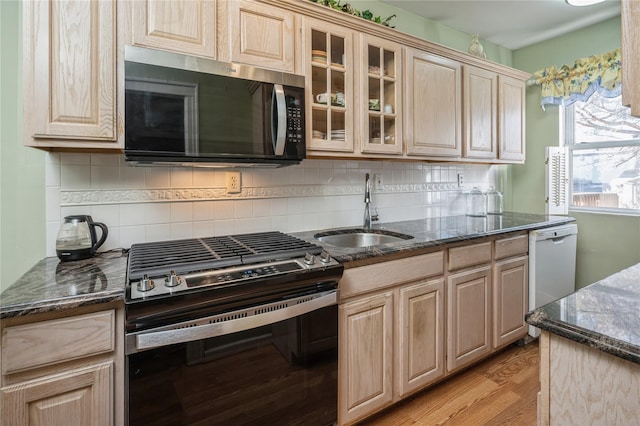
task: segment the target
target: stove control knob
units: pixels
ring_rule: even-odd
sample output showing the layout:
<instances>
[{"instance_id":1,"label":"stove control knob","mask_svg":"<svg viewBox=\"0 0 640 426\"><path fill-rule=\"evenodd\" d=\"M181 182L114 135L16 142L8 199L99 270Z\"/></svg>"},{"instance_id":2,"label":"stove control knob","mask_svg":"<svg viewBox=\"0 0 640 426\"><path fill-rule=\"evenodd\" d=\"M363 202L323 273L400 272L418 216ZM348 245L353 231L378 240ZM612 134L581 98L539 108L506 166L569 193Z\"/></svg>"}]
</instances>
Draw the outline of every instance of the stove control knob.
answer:
<instances>
[{"instance_id":1,"label":"stove control knob","mask_svg":"<svg viewBox=\"0 0 640 426\"><path fill-rule=\"evenodd\" d=\"M320 255L320 259L321 263L325 264L330 263L332 259L329 253L323 250Z\"/></svg>"},{"instance_id":2,"label":"stove control knob","mask_svg":"<svg viewBox=\"0 0 640 426\"><path fill-rule=\"evenodd\" d=\"M306 253L304 260L303 260L305 264L310 265L316 264L315 263L315 257L314 255L310 253Z\"/></svg>"},{"instance_id":3,"label":"stove control knob","mask_svg":"<svg viewBox=\"0 0 640 426\"><path fill-rule=\"evenodd\" d=\"M138 282L137 289L142 292L144 292L152 290L155 286L153 280L149 278L147 274L145 274L140 282Z\"/></svg>"},{"instance_id":4,"label":"stove control knob","mask_svg":"<svg viewBox=\"0 0 640 426\"><path fill-rule=\"evenodd\" d=\"M171 270L169 275L165 280L165 286L168 287L174 287L180 285L182 280L181 277L176 274L175 270Z\"/></svg>"}]
</instances>

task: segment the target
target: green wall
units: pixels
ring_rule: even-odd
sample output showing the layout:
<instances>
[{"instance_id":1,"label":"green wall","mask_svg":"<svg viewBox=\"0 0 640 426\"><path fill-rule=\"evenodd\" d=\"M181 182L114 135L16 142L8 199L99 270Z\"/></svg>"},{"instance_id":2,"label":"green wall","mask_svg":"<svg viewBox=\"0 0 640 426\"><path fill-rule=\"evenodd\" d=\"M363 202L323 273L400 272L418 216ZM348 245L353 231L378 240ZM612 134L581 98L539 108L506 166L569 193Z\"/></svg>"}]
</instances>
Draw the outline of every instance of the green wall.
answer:
<instances>
[{"instance_id":1,"label":"green wall","mask_svg":"<svg viewBox=\"0 0 640 426\"><path fill-rule=\"evenodd\" d=\"M395 27L396 30L427 40L437 43L465 52L467 52L471 39L471 35L451 28L434 21L425 19L419 16L382 2L378 0L352 0L347 2L357 9L363 11L368 9L372 12L374 16L379 16L384 19L389 16L396 14L397 16L390 21L390 25ZM489 60L506 65L512 66L512 50L499 46L487 41L480 39Z\"/></svg>"},{"instance_id":2,"label":"green wall","mask_svg":"<svg viewBox=\"0 0 640 426\"><path fill-rule=\"evenodd\" d=\"M576 218L579 230L577 256L576 288L581 288L633 264L640 262L640 216L609 215L590 213L581 213L570 211L569 215ZM526 164L509 166L507 173L509 185L505 189L505 209L520 212L545 213L545 192L544 152L546 146L557 146L559 139L559 118L558 107L548 105L543 112L540 106L540 89L537 85L527 88L526 120L527 124L526 142L527 146L527 155ZM556 38L514 51L513 56L513 67L532 73L544 67L554 65L559 66L572 63L579 58L607 52L619 47L621 42L620 18L616 17L595 25Z\"/></svg>"},{"instance_id":3,"label":"green wall","mask_svg":"<svg viewBox=\"0 0 640 426\"><path fill-rule=\"evenodd\" d=\"M0 203L0 291L10 285L36 262L45 256L45 154L38 150L24 147L22 137L22 70L21 61L21 10L19 1L0 1Z\"/></svg>"}]
</instances>

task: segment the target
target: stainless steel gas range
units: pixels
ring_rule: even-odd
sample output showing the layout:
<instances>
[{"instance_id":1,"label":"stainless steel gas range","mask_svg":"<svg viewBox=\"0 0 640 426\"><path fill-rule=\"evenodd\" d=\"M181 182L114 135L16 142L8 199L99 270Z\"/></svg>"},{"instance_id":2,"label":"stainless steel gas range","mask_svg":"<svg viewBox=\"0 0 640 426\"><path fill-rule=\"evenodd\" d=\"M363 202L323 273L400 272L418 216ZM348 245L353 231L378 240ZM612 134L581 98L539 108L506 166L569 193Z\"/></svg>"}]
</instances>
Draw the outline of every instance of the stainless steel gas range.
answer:
<instances>
[{"instance_id":1,"label":"stainless steel gas range","mask_svg":"<svg viewBox=\"0 0 640 426\"><path fill-rule=\"evenodd\" d=\"M129 425L150 424L261 424L297 424L322 425L335 423L337 414L337 287L344 268L319 246L280 232L259 233L137 244L132 245L129 256L126 298L127 409Z\"/></svg>"}]
</instances>

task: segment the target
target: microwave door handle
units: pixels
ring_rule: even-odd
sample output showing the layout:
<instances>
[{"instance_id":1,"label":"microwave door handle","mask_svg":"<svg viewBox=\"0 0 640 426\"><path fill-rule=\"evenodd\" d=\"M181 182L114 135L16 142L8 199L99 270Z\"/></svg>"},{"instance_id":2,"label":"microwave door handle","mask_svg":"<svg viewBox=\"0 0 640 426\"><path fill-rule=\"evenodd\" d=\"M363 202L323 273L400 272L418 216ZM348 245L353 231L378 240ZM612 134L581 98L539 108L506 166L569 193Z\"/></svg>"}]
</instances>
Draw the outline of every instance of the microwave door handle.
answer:
<instances>
[{"instance_id":1,"label":"microwave door handle","mask_svg":"<svg viewBox=\"0 0 640 426\"><path fill-rule=\"evenodd\" d=\"M286 132L286 119L287 121L285 98L284 89L282 85L278 84L274 84L274 90L272 93L272 104L277 106L277 124L275 124L273 118L274 110L272 107L272 118L271 122L272 128L272 142L275 155L280 156L284 155Z\"/></svg>"}]
</instances>

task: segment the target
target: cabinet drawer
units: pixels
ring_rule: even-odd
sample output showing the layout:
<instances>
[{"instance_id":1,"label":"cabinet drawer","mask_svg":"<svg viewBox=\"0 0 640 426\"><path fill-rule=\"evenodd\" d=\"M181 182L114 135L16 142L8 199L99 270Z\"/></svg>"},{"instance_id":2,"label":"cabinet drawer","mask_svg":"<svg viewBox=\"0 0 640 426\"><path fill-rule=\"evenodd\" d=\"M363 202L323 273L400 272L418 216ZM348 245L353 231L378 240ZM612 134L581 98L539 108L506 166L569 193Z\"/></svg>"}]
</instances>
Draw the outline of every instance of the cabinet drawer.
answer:
<instances>
[{"instance_id":1,"label":"cabinet drawer","mask_svg":"<svg viewBox=\"0 0 640 426\"><path fill-rule=\"evenodd\" d=\"M455 270L477 265L484 264L491 262L491 242L485 242L487 243L482 243L457 247L449 249L449 253L448 270Z\"/></svg>"},{"instance_id":2,"label":"cabinet drawer","mask_svg":"<svg viewBox=\"0 0 640 426\"><path fill-rule=\"evenodd\" d=\"M391 261L383 262L372 265L345 270L339 285L340 291L340 297L343 299L355 295L383 288L438 275L442 275L444 271L444 252L436 252L423 255L410 257Z\"/></svg>"},{"instance_id":3,"label":"cabinet drawer","mask_svg":"<svg viewBox=\"0 0 640 426\"><path fill-rule=\"evenodd\" d=\"M56 363L114 351L115 310L100 312L4 328L2 336L2 373L6 374Z\"/></svg>"},{"instance_id":4,"label":"cabinet drawer","mask_svg":"<svg viewBox=\"0 0 640 426\"><path fill-rule=\"evenodd\" d=\"M494 254L496 260L520 255L528 253L528 235L524 234L508 238L496 240L495 243L495 256Z\"/></svg>"}]
</instances>

